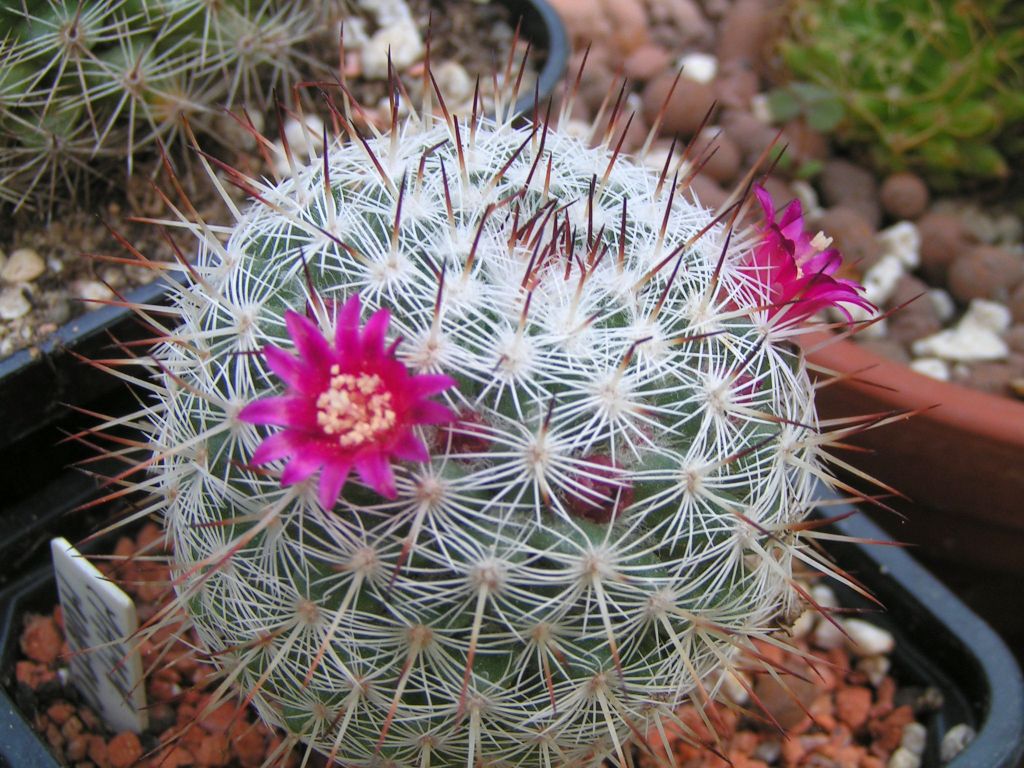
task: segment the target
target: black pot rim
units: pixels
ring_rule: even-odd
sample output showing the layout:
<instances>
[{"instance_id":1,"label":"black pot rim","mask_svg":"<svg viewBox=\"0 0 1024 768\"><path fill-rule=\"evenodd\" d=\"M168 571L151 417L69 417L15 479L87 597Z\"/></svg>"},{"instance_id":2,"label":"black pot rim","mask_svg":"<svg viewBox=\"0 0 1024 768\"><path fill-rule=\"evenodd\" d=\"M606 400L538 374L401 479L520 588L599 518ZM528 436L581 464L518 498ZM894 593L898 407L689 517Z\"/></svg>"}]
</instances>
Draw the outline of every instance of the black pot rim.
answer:
<instances>
[{"instance_id":1,"label":"black pot rim","mask_svg":"<svg viewBox=\"0 0 1024 768\"><path fill-rule=\"evenodd\" d=\"M983 714L974 739L962 753L943 768L1017 768L1024 755L1024 678L1015 657L995 631L901 546L869 545L847 543L836 546L859 569L876 576L870 585L873 593L899 621L911 616L921 626L936 622L952 630L951 644L957 644L970 655L963 667L947 669L951 674L960 675L960 681L970 678L983 684L968 692L972 702ZM836 531L853 539L871 542L891 542L891 537L861 512L834 523ZM830 507L830 514L840 515L852 507Z\"/></svg>"}]
</instances>

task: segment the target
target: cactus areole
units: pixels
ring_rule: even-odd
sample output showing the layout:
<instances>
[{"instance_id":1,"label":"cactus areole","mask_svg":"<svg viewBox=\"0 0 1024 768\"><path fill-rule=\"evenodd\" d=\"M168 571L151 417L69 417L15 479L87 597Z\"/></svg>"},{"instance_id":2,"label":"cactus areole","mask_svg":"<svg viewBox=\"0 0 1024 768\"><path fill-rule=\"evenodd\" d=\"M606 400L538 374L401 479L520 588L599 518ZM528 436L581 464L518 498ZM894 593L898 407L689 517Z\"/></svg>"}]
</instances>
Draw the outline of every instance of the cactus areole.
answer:
<instances>
[{"instance_id":1,"label":"cactus areole","mask_svg":"<svg viewBox=\"0 0 1024 768\"><path fill-rule=\"evenodd\" d=\"M765 663L753 641L773 641L800 601L791 573L797 559L828 573L831 568L811 545L816 526L806 524L828 439L817 424L812 384L797 346L787 342L817 309L836 303L864 305L856 286L831 279L838 255L818 252L792 211L780 225L761 191L769 222L744 221L752 195L717 216L684 196L688 164L671 155L660 172L549 123L412 115L381 135L352 134L292 157L288 176L271 182L228 173L254 200L227 229L185 221L198 240L198 261L176 289L176 324L146 360L153 397L139 414L152 448L144 486L153 490L174 550L175 593L228 690L236 690L289 736L345 766L595 766L606 759L625 764L631 736L665 729L681 701L713 697L728 669Z\"/></svg>"}]
</instances>

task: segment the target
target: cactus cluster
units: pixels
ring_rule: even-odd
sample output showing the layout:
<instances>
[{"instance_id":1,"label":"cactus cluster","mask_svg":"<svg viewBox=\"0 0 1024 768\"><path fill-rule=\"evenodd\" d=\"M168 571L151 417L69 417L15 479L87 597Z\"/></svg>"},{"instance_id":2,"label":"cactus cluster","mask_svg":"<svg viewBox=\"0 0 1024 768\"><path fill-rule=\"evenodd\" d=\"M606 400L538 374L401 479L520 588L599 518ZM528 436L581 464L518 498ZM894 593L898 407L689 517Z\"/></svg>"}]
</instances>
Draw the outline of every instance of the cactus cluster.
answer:
<instances>
[{"instance_id":1,"label":"cactus cluster","mask_svg":"<svg viewBox=\"0 0 1024 768\"><path fill-rule=\"evenodd\" d=\"M266 104L272 88L326 68L306 44L325 38L331 48L342 3L338 0L323 2L262 0L20 0L0 7L0 203L50 210L59 199L80 199L92 178L116 179L115 169L131 171L137 153L159 140L171 145L178 137L185 117L200 130L210 127L225 108L240 100L255 109Z\"/></svg>"},{"instance_id":2,"label":"cactus cluster","mask_svg":"<svg viewBox=\"0 0 1024 768\"><path fill-rule=\"evenodd\" d=\"M780 44L780 54L792 80L822 87L844 104L845 115L836 128L837 138L872 161L883 174L908 168L922 173L937 187L949 187L959 181L1003 178L1021 157L1020 126L1024 118L1024 30L1014 19L1013 3L1001 0L796 0L788 8L789 31ZM782 89L776 105L798 106Z\"/></svg>"},{"instance_id":3,"label":"cactus cluster","mask_svg":"<svg viewBox=\"0 0 1024 768\"><path fill-rule=\"evenodd\" d=\"M596 766L606 759L626 765L631 737L686 728L672 713L683 700L705 703L738 665L780 675L754 641L773 643L801 601L794 563L831 572L808 521L831 437L818 423L806 360L791 339L824 304L865 304L854 286L832 278L839 255L804 234L797 204L776 215L760 188L767 221L740 226L754 198L744 195L718 216L686 198L696 158L670 153L659 171L617 152L621 113L612 114L603 140L589 142L563 129L561 117L520 122L502 115L493 118L414 112L385 133L363 136L340 109L333 114L342 136L289 155L284 179L257 179L222 168L253 200L227 228L186 217L173 222L195 233L198 258L174 289L173 322L148 357L131 358L148 393L134 419L113 419L111 429L137 422L145 439L118 443L144 452L134 487L153 495L134 517L160 512L172 547L175 596L222 679L219 695L235 690L296 742L349 766ZM158 620L140 632L143 640L162 631ZM161 320L140 306L148 324Z\"/></svg>"}]
</instances>

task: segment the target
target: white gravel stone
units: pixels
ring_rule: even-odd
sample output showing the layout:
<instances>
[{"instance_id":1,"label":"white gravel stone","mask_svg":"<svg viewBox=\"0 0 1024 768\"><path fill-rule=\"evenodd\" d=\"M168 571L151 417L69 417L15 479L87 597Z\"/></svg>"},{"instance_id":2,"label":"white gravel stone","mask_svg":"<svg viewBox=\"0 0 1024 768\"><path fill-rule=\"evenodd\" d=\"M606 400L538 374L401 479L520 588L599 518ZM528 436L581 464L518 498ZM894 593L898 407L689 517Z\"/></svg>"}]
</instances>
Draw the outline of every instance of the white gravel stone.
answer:
<instances>
[{"instance_id":1,"label":"white gravel stone","mask_svg":"<svg viewBox=\"0 0 1024 768\"><path fill-rule=\"evenodd\" d=\"M72 281L71 286L72 294L82 301L86 310L93 310L103 305L100 302L112 299L116 296L112 290L101 282L93 280L83 280Z\"/></svg>"},{"instance_id":2,"label":"white gravel stone","mask_svg":"<svg viewBox=\"0 0 1024 768\"><path fill-rule=\"evenodd\" d=\"M1006 244L1019 244L1024 238L1024 221L1018 216L1012 213L1008 212L996 217L995 226L997 233L998 242Z\"/></svg>"},{"instance_id":3,"label":"white gravel stone","mask_svg":"<svg viewBox=\"0 0 1024 768\"><path fill-rule=\"evenodd\" d=\"M920 768L921 760L919 756L908 750L902 747L898 747L891 755L887 763L887 768Z\"/></svg>"},{"instance_id":4,"label":"white gravel stone","mask_svg":"<svg viewBox=\"0 0 1024 768\"><path fill-rule=\"evenodd\" d=\"M359 5L371 14L378 26L386 26L405 21L412 21L412 14L406 0L359 0Z\"/></svg>"},{"instance_id":5,"label":"white gravel stone","mask_svg":"<svg viewBox=\"0 0 1024 768\"><path fill-rule=\"evenodd\" d=\"M943 360L936 357L922 357L911 360L910 368L919 373L928 377L943 381L949 381L951 377L949 365Z\"/></svg>"},{"instance_id":6,"label":"white gravel stone","mask_svg":"<svg viewBox=\"0 0 1024 768\"><path fill-rule=\"evenodd\" d=\"M883 254L895 256L907 270L916 269L920 264L920 254L921 238L917 226L909 221L901 221L879 232L876 238L883 250Z\"/></svg>"},{"instance_id":7,"label":"white gravel stone","mask_svg":"<svg viewBox=\"0 0 1024 768\"><path fill-rule=\"evenodd\" d=\"M966 325L960 324L954 328L948 329L916 341L912 345L912 350L915 355L923 357L938 357L948 361L962 362L988 361L1005 359L1009 353L1009 347L996 332L971 324Z\"/></svg>"},{"instance_id":8,"label":"white gravel stone","mask_svg":"<svg viewBox=\"0 0 1024 768\"><path fill-rule=\"evenodd\" d=\"M854 322L858 323L858 334L860 338L884 338L888 335L887 318L877 318L874 311L858 306L848 306L849 313ZM847 318L834 307L829 307L829 313L836 322L846 322ZM870 325L866 322L870 320L875 320Z\"/></svg>"},{"instance_id":9,"label":"white gravel stone","mask_svg":"<svg viewBox=\"0 0 1024 768\"><path fill-rule=\"evenodd\" d=\"M819 584L812 587L810 590L811 597L816 604L822 608L836 608L840 605L833 589L825 584Z\"/></svg>"},{"instance_id":10,"label":"white gravel stone","mask_svg":"<svg viewBox=\"0 0 1024 768\"><path fill-rule=\"evenodd\" d=\"M126 284L127 280L123 270L113 266L108 266L100 271L99 275L102 282L114 289L123 288Z\"/></svg>"},{"instance_id":11,"label":"white gravel stone","mask_svg":"<svg viewBox=\"0 0 1024 768\"><path fill-rule=\"evenodd\" d=\"M31 305L20 288L16 287L8 287L0 291L0 319L7 320L14 320L25 316L31 309Z\"/></svg>"},{"instance_id":12,"label":"white gravel stone","mask_svg":"<svg viewBox=\"0 0 1024 768\"><path fill-rule=\"evenodd\" d=\"M940 759L943 764L951 761L965 749L975 737L976 733L972 727L965 723L961 723L950 728L943 737L940 746Z\"/></svg>"},{"instance_id":13,"label":"white gravel stone","mask_svg":"<svg viewBox=\"0 0 1024 768\"><path fill-rule=\"evenodd\" d=\"M812 634L812 644L824 650L829 650L843 647L846 641L843 631L830 621L826 619L820 619Z\"/></svg>"},{"instance_id":14,"label":"white gravel stone","mask_svg":"<svg viewBox=\"0 0 1024 768\"><path fill-rule=\"evenodd\" d=\"M768 99L766 94L758 93L753 96L750 101L750 109L751 113L758 121L769 125L774 122L774 116L770 108Z\"/></svg>"},{"instance_id":15,"label":"white gravel stone","mask_svg":"<svg viewBox=\"0 0 1024 768\"><path fill-rule=\"evenodd\" d=\"M932 304L940 320L945 323L951 320L954 316L956 312L956 307L955 302L949 292L941 288L934 288L929 290L928 297Z\"/></svg>"},{"instance_id":16,"label":"white gravel stone","mask_svg":"<svg viewBox=\"0 0 1024 768\"><path fill-rule=\"evenodd\" d=\"M722 676L721 692L732 702L738 705L743 705L747 703L750 697L748 690L752 684L750 680L741 672L735 672L727 669Z\"/></svg>"},{"instance_id":17,"label":"white gravel stone","mask_svg":"<svg viewBox=\"0 0 1024 768\"><path fill-rule=\"evenodd\" d=\"M762 761L770 765L775 765L781 756L782 748L781 742L772 740L764 740L758 744L753 753L753 757Z\"/></svg>"},{"instance_id":18,"label":"white gravel stone","mask_svg":"<svg viewBox=\"0 0 1024 768\"><path fill-rule=\"evenodd\" d=\"M805 637L812 632L815 627L819 617L817 612L811 608L802 612L793 623L790 629L790 635L794 638L801 638Z\"/></svg>"},{"instance_id":19,"label":"white gravel stone","mask_svg":"<svg viewBox=\"0 0 1024 768\"><path fill-rule=\"evenodd\" d=\"M284 134L295 165L300 168L305 165L306 159L311 153L321 150L323 146L323 121L315 115L307 115L305 119L305 130L301 121L291 118L285 121ZM289 163L284 143L279 139L273 142L274 151L272 159L275 173L280 177L286 177L291 175L293 169Z\"/></svg>"},{"instance_id":20,"label":"white gravel stone","mask_svg":"<svg viewBox=\"0 0 1024 768\"><path fill-rule=\"evenodd\" d=\"M705 84L710 83L715 79L718 69L718 61L716 57L710 54L702 52L689 52L680 57L679 64L682 68L682 76L694 81Z\"/></svg>"},{"instance_id":21,"label":"white gravel stone","mask_svg":"<svg viewBox=\"0 0 1024 768\"><path fill-rule=\"evenodd\" d=\"M857 660L855 668L866 676L871 684L876 687L881 684L884 679L891 669L891 662L888 656L884 655L875 655L873 656L866 656Z\"/></svg>"},{"instance_id":22,"label":"white gravel stone","mask_svg":"<svg viewBox=\"0 0 1024 768\"><path fill-rule=\"evenodd\" d=\"M317 115L305 115L303 121L292 118L285 120L284 135L293 153L300 155L308 154L311 149L318 151L323 147L323 133L324 125L322 120Z\"/></svg>"},{"instance_id":23,"label":"white gravel stone","mask_svg":"<svg viewBox=\"0 0 1024 768\"><path fill-rule=\"evenodd\" d=\"M388 57L389 49L392 64L397 73L403 71L421 58L424 53L424 45L419 32L411 19L401 19L380 29L374 33L362 50L363 74L370 79L385 79L388 74Z\"/></svg>"},{"instance_id":24,"label":"white gravel stone","mask_svg":"<svg viewBox=\"0 0 1024 768\"><path fill-rule=\"evenodd\" d=\"M861 619L848 619L843 622L843 626L847 633L847 642L849 650L857 656L872 656L891 653L895 646L895 637L888 631Z\"/></svg>"},{"instance_id":25,"label":"white gravel stone","mask_svg":"<svg viewBox=\"0 0 1024 768\"><path fill-rule=\"evenodd\" d=\"M456 104L468 101L472 98L475 86L475 82L462 65L452 60L442 61L437 67L432 67L432 73L440 91L445 95L446 102Z\"/></svg>"},{"instance_id":26,"label":"white gravel stone","mask_svg":"<svg viewBox=\"0 0 1024 768\"><path fill-rule=\"evenodd\" d=\"M562 124L562 132L579 139L585 141L589 140L590 136L593 131L593 126L591 123L579 120L571 119ZM664 156L661 161L664 162Z\"/></svg>"},{"instance_id":27,"label":"white gravel stone","mask_svg":"<svg viewBox=\"0 0 1024 768\"><path fill-rule=\"evenodd\" d=\"M1002 303L981 299L975 299L970 302L967 310L959 324L961 327L969 325L988 330L1001 334L1008 330L1012 322L1012 314L1010 309Z\"/></svg>"},{"instance_id":28,"label":"white gravel stone","mask_svg":"<svg viewBox=\"0 0 1024 768\"><path fill-rule=\"evenodd\" d=\"M906 268L900 257L896 255L886 255L865 272L862 281L865 297L874 304L880 307L884 305L892 295L900 279L906 272Z\"/></svg>"},{"instance_id":29,"label":"white gravel stone","mask_svg":"<svg viewBox=\"0 0 1024 768\"><path fill-rule=\"evenodd\" d=\"M0 273L3 280L9 283L18 283L34 281L45 272L46 268L44 260L33 248L18 248L11 252Z\"/></svg>"},{"instance_id":30,"label":"white gravel stone","mask_svg":"<svg viewBox=\"0 0 1024 768\"><path fill-rule=\"evenodd\" d=\"M918 756L923 756L927 742L927 728L922 724L918 722L910 722L904 726L900 747Z\"/></svg>"}]
</instances>

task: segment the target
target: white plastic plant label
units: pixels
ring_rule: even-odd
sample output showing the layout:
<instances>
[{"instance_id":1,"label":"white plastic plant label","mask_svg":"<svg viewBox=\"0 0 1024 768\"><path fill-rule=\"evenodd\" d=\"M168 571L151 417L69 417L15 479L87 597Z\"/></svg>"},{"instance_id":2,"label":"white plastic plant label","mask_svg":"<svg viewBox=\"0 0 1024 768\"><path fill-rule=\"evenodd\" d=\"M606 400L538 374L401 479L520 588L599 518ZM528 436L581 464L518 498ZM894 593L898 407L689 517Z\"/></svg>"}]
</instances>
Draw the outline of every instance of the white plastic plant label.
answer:
<instances>
[{"instance_id":1,"label":"white plastic plant label","mask_svg":"<svg viewBox=\"0 0 1024 768\"><path fill-rule=\"evenodd\" d=\"M126 641L137 629L138 624L135 605L131 598L108 579L64 538L54 538L50 542L60 601L63 613L65 636L71 651L69 662L72 682L112 731L129 730L140 733L148 723L140 653Z\"/></svg>"}]
</instances>

